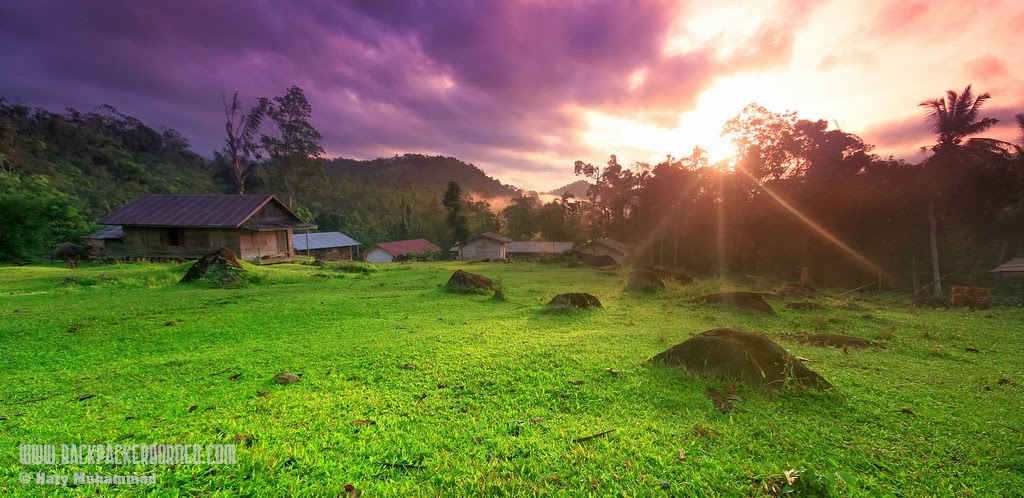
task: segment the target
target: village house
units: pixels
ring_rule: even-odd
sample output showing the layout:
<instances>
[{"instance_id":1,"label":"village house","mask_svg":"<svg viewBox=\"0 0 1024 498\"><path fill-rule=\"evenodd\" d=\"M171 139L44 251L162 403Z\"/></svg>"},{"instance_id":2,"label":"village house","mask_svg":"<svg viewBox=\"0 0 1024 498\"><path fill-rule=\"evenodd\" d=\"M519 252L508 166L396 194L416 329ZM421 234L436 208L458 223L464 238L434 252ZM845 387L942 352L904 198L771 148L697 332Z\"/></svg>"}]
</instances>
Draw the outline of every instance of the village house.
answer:
<instances>
[{"instance_id":1,"label":"village house","mask_svg":"<svg viewBox=\"0 0 1024 498\"><path fill-rule=\"evenodd\" d=\"M541 260L547 258L551 258L573 249L573 242L526 241L514 241L508 243L506 247L506 258L513 260Z\"/></svg>"},{"instance_id":2,"label":"village house","mask_svg":"<svg viewBox=\"0 0 1024 498\"><path fill-rule=\"evenodd\" d=\"M294 235L294 242L295 250L298 255L311 256L319 260L342 261L350 261L354 259L353 248L357 251L354 257L358 258L358 249L361 244L357 241L340 232L319 232L317 233L302 233Z\"/></svg>"},{"instance_id":3,"label":"village house","mask_svg":"<svg viewBox=\"0 0 1024 498\"><path fill-rule=\"evenodd\" d=\"M222 248L231 249L240 259L252 261L285 260L296 256L293 240L293 230L317 228L315 224L305 222L272 195L160 195L152 194L141 197L97 221L109 226L90 236L90 242L101 247L106 258L198 258Z\"/></svg>"},{"instance_id":4,"label":"village house","mask_svg":"<svg viewBox=\"0 0 1024 498\"><path fill-rule=\"evenodd\" d=\"M506 259L506 254L507 244L513 242L511 239L492 232L485 233L476 235L468 239L465 246L452 248L458 250L458 259L468 261L493 260Z\"/></svg>"},{"instance_id":5,"label":"village house","mask_svg":"<svg viewBox=\"0 0 1024 498\"><path fill-rule=\"evenodd\" d=\"M612 258L619 264L623 264L628 257L629 253L628 246L613 239L607 238L600 238L581 245L575 249L576 252L596 256L608 256Z\"/></svg>"},{"instance_id":6,"label":"village house","mask_svg":"<svg viewBox=\"0 0 1024 498\"><path fill-rule=\"evenodd\" d=\"M409 240L386 242L381 242L376 244L366 251L364 257L366 262L381 263L389 263L395 261L401 261L406 259L411 255L440 251L441 249L426 239L415 239Z\"/></svg>"}]
</instances>

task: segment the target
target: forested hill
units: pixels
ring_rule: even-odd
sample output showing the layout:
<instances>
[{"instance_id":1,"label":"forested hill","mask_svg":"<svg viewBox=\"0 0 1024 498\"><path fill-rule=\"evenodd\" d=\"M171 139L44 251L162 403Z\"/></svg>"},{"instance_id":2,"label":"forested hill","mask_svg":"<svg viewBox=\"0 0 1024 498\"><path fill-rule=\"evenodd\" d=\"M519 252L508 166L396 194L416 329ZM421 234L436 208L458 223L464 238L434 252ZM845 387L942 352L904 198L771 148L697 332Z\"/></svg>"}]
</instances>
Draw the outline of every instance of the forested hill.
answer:
<instances>
[{"instance_id":1,"label":"forested hill","mask_svg":"<svg viewBox=\"0 0 1024 498\"><path fill-rule=\"evenodd\" d=\"M519 190L512 186L503 184L487 175L478 168L452 157L405 154L407 155L363 161L343 158L324 160L324 169L331 180L340 180L399 189L415 188L439 195L444 192L449 181L457 181L464 192L487 198L502 196L515 196Z\"/></svg>"},{"instance_id":2,"label":"forested hill","mask_svg":"<svg viewBox=\"0 0 1024 498\"><path fill-rule=\"evenodd\" d=\"M542 194L561 196L567 192L578 199L586 199L588 189L593 185L586 180L579 180L544 193Z\"/></svg>"},{"instance_id":3,"label":"forested hill","mask_svg":"<svg viewBox=\"0 0 1024 498\"><path fill-rule=\"evenodd\" d=\"M86 220L93 220L146 193L208 193L216 191L209 161L190 150L188 142L173 129L157 130L132 117L123 115L111 106L101 106L92 112L84 113L71 109L64 115L11 103L0 98L0 164L7 173L43 176L50 185L68 196Z\"/></svg>"}]
</instances>

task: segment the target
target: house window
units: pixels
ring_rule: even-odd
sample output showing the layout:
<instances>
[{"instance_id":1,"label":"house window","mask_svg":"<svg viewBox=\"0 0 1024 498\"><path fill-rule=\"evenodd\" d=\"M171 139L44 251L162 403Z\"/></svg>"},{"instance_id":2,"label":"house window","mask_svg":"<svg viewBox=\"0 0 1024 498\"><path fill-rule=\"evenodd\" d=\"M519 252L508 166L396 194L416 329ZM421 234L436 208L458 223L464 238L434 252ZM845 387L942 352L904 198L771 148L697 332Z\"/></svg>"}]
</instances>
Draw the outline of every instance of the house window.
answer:
<instances>
[{"instance_id":1,"label":"house window","mask_svg":"<svg viewBox=\"0 0 1024 498\"><path fill-rule=\"evenodd\" d=\"M180 228L162 228L160 231L160 245L166 247L171 247L182 246L184 241L184 229Z\"/></svg>"}]
</instances>

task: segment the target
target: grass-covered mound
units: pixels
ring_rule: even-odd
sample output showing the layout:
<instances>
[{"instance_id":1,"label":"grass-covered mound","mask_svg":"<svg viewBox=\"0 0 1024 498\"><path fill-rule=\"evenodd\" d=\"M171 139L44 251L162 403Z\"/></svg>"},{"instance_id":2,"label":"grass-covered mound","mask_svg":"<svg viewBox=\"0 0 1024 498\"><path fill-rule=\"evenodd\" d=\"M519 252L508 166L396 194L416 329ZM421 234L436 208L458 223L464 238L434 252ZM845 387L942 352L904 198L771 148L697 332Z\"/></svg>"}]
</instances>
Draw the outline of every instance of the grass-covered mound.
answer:
<instances>
[{"instance_id":1,"label":"grass-covered mound","mask_svg":"<svg viewBox=\"0 0 1024 498\"><path fill-rule=\"evenodd\" d=\"M369 496L764 496L795 473L816 486L811 496L1015 496L1024 486L1020 449L1024 415L1019 408L1024 382L1021 334L1024 310L1003 304L1019 300L1019 283L993 295L992 310L912 308L906 295L848 293L842 302L828 297L847 289L821 289L822 310L789 310L784 304L807 297L780 297L775 316L686 302L697 296L737 289L771 291L779 285L704 278L643 297L623 291L623 275L533 263L479 263L473 268L501 283L511 301L495 306L488 293L471 298L438 290L462 262L380 265L374 273L346 273L302 265L245 266L250 285L232 289L176 285L189 264L84 264L76 271L57 265L0 266L0 351L5 379L0 388L0 460L0 496L27 497L62 491L18 482L20 472L154 474L158 484L139 488L86 485L63 493L94 496L348 496L347 484ZM842 334L886 344L853 352L786 341L785 346L839 391L773 392L683 374L677 370L640 365L643 360L714 327L757 331L776 341L789 334ZM24 443L211 443L236 445L238 461L232 465L25 465L18 462L17 445ZM605 307L598 313L541 313L555 293L593 291ZM710 390L743 399L727 414L708 400ZM300 382L280 386L271 379L282 371L302 374Z\"/></svg>"}]
</instances>

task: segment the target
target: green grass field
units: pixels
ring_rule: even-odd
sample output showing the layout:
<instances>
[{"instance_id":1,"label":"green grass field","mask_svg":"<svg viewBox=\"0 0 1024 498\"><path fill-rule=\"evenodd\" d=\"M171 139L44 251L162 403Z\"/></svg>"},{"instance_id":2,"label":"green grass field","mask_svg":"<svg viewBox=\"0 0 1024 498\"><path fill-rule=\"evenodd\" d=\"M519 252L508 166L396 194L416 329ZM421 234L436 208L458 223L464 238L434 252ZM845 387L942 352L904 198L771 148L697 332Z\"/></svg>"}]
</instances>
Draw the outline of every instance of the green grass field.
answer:
<instances>
[{"instance_id":1,"label":"green grass field","mask_svg":"<svg viewBox=\"0 0 1024 498\"><path fill-rule=\"evenodd\" d=\"M255 496L346 496L346 483L371 496L763 496L782 490L785 471L799 471L791 491L798 496L1024 496L1024 397L1024 310L1002 306L986 311L913 309L896 295L864 295L846 300L821 297L825 310L787 311L785 299L771 301L779 314L768 316L683 301L719 289L770 290L714 280L678 285L654 296L624 293L625 274L531 263L419 263L381 266L373 273L354 273L297 265L250 267L252 284L232 290L175 284L188 266L166 264L0 267L0 403L0 495ZM731 326L772 336L812 332L844 333L885 343L887 348L843 351L779 341L838 387L838 392L770 392L741 387L736 411L721 414L703 394L708 387L723 388L722 381L696 379L666 367L640 365L645 359L702 331ZM25 465L19 462L19 444L236 444L237 460L234 465ZM156 475L156 485L55 487L34 482L35 473L70 475L74 473ZM457 267L498 279L510 301L501 304L482 294L449 294L440 287ZM591 312L545 313L544 304L557 293L577 291L597 294L606 309ZM302 382L283 386L271 381L275 373L302 373ZM26 472L34 481L19 483Z\"/></svg>"}]
</instances>

